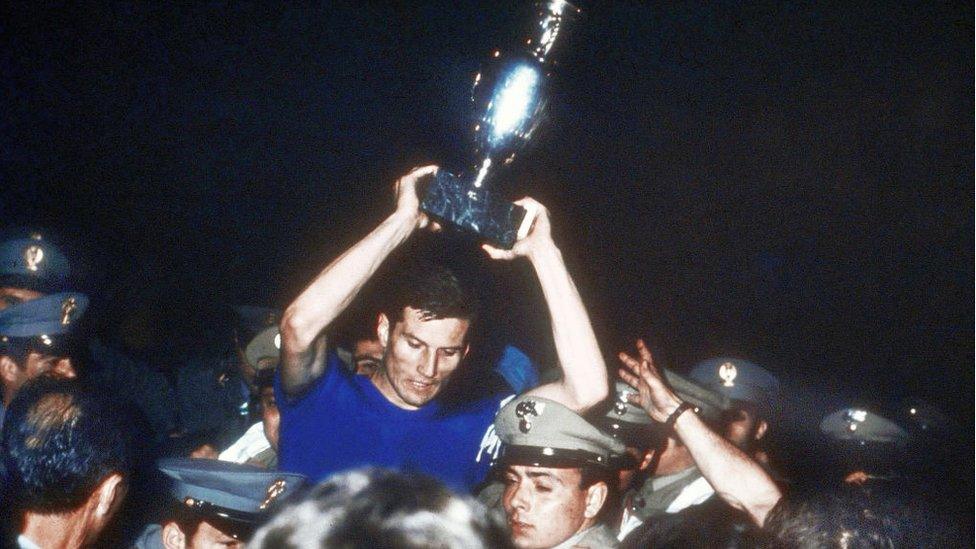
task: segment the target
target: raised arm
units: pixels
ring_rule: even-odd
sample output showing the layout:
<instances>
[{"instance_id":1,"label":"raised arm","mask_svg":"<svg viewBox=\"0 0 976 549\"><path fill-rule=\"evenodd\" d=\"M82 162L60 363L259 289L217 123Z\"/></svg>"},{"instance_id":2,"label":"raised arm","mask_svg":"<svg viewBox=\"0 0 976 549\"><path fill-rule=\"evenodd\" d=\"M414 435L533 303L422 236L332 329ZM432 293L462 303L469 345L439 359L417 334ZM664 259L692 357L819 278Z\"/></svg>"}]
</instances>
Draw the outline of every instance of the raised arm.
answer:
<instances>
[{"instance_id":1,"label":"raised arm","mask_svg":"<svg viewBox=\"0 0 976 549\"><path fill-rule=\"evenodd\" d=\"M678 416L674 426L675 432L688 449L700 471L722 499L734 507L748 513L756 525L762 526L768 513L781 497L781 492L774 482L760 465L728 441L708 428L694 412L686 411ZM665 384L644 343L638 339L638 347L643 358L639 360L621 353L620 357L626 368L620 370L621 377L638 391L631 400L645 409L653 420L664 423L678 408L682 402Z\"/></svg>"},{"instance_id":2,"label":"raised arm","mask_svg":"<svg viewBox=\"0 0 976 549\"><path fill-rule=\"evenodd\" d=\"M364 238L329 264L287 308L281 320L281 378L284 391L291 395L299 394L324 373L326 347L322 331L342 313L393 250L407 239L415 229L428 225L427 217L420 211L416 188L418 179L437 172L437 166L426 166L412 171L398 180L396 184L397 207L395 212Z\"/></svg>"},{"instance_id":3,"label":"raised arm","mask_svg":"<svg viewBox=\"0 0 976 549\"><path fill-rule=\"evenodd\" d=\"M577 289L565 266L561 253L552 240L548 212L544 206L532 199L526 198L515 203L527 208L532 225L528 234L517 242L511 251L501 250L488 245L482 246L492 258L508 260L518 257L526 257L532 265L538 278L549 310L555 346L563 375L561 380L535 388L530 393L557 401L572 409L582 412L605 399L608 393L608 384L606 367L587 313Z\"/></svg>"}]
</instances>

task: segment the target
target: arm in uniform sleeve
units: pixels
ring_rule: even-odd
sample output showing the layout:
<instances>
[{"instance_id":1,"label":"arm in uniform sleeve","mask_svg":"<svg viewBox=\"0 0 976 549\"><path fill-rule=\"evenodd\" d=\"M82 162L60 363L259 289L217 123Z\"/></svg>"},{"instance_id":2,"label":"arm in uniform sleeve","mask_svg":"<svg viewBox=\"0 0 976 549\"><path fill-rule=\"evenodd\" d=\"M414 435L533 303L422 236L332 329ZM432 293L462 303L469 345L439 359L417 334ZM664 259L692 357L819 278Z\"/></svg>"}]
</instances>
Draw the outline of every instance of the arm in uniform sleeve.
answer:
<instances>
[{"instance_id":1,"label":"arm in uniform sleeve","mask_svg":"<svg viewBox=\"0 0 976 549\"><path fill-rule=\"evenodd\" d=\"M779 488L762 466L725 439L708 428L697 415L689 410L679 414L673 424L674 432L686 446L702 474L723 500L733 507L745 511L754 523L761 527L769 512L781 497ZM642 357L640 361L621 352L620 357L626 368L620 370L621 378L640 392L630 395L631 401L645 409L652 419L665 424L683 402L665 384L644 343L638 340L638 348Z\"/></svg>"},{"instance_id":2,"label":"arm in uniform sleeve","mask_svg":"<svg viewBox=\"0 0 976 549\"><path fill-rule=\"evenodd\" d=\"M608 394L608 383L605 363L580 295L564 263L561 252L552 241L548 210L533 199L527 198L516 202L527 209L531 228L528 234L517 242L511 251L500 250L489 245L482 246L492 258L509 260L521 256L528 258L537 275L549 310L555 346L563 375L561 380L534 388L528 393L556 401L577 412L581 412L602 401Z\"/></svg>"},{"instance_id":3,"label":"arm in uniform sleeve","mask_svg":"<svg viewBox=\"0 0 976 549\"><path fill-rule=\"evenodd\" d=\"M412 171L396 182L397 210L364 238L328 265L285 311L281 324L282 349L280 371L283 391L290 396L299 394L324 373L326 362L324 337L320 334L348 306L390 253L406 240L416 229L428 225L427 217L420 212L416 188L418 179L436 172L436 166L428 166Z\"/></svg>"}]
</instances>

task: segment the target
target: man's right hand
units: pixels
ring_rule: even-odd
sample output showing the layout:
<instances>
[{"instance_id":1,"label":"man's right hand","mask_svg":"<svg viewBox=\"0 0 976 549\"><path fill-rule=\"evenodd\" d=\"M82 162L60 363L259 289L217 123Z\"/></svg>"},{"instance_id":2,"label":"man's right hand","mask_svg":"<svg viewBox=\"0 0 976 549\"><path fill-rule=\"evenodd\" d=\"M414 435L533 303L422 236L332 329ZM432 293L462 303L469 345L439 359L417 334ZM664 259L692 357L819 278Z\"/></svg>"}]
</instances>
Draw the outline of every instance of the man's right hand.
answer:
<instances>
[{"instance_id":1,"label":"man's right hand","mask_svg":"<svg viewBox=\"0 0 976 549\"><path fill-rule=\"evenodd\" d=\"M417 228L426 228L430 223L428 216L420 210L420 201L417 188L419 180L425 177L435 175L439 168L434 164L414 169L397 180L395 185L396 205L396 213L415 221ZM435 223L432 228L437 228Z\"/></svg>"},{"instance_id":2,"label":"man's right hand","mask_svg":"<svg viewBox=\"0 0 976 549\"><path fill-rule=\"evenodd\" d=\"M396 211L360 241L325 267L306 289L287 307L281 322L282 349L280 369L283 388L290 396L299 394L324 373L327 363L325 338L322 333L350 304L362 288L392 251L410 237L414 230L426 227L437 228L420 209L420 201L417 191L418 181L437 172L437 166L431 165L415 169L397 180L395 185Z\"/></svg>"}]
</instances>

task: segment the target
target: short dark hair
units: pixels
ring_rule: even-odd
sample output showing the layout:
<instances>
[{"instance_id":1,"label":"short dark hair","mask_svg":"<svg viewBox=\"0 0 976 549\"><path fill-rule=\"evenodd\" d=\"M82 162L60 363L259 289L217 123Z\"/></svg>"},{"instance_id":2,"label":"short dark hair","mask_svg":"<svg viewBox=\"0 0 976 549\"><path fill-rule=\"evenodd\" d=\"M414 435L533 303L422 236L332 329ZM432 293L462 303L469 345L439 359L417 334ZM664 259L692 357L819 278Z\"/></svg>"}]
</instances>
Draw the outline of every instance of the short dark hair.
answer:
<instances>
[{"instance_id":1,"label":"short dark hair","mask_svg":"<svg viewBox=\"0 0 976 549\"><path fill-rule=\"evenodd\" d=\"M249 547L322 547L404 549L433 547L448 548L512 548L508 531L502 521L473 499L454 494L436 480L418 473L403 473L379 469L362 469L336 475L315 487L304 498L283 507L252 538Z\"/></svg>"},{"instance_id":2,"label":"short dark hair","mask_svg":"<svg viewBox=\"0 0 976 549\"><path fill-rule=\"evenodd\" d=\"M130 448L125 432L117 421L117 414L110 413L95 394L84 389L78 381L41 376L24 383L9 406L0 438L4 449L3 458L13 499L22 509L40 512L63 512L79 508L109 474L118 473L127 478L131 464Z\"/></svg>"},{"instance_id":3,"label":"short dark hair","mask_svg":"<svg viewBox=\"0 0 976 549\"><path fill-rule=\"evenodd\" d=\"M391 285L386 290L381 309L392 324L401 320L405 308L410 307L418 310L423 314L424 320L455 318L467 320L473 324L477 317L478 307L476 299L454 272L442 265L432 262L415 260L398 271Z\"/></svg>"}]
</instances>

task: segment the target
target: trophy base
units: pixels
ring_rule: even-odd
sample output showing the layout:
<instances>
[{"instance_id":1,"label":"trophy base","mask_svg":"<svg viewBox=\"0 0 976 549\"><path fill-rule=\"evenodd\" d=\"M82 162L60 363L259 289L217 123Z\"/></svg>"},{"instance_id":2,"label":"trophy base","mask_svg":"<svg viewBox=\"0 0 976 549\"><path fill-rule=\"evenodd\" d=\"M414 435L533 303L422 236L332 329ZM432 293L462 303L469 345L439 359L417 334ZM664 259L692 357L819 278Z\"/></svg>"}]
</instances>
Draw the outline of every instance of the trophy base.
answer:
<instances>
[{"instance_id":1,"label":"trophy base","mask_svg":"<svg viewBox=\"0 0 976 549\"><path fill-rule=\"evenodd\" d=\"M473 188L459 177L441 170L427 186L420 208L438 221L448 223L476 234L481 238L498 247L511 250L516 241L519 228L526 215L525 209L480 188Z\"/></svg>"}]
</instances>

